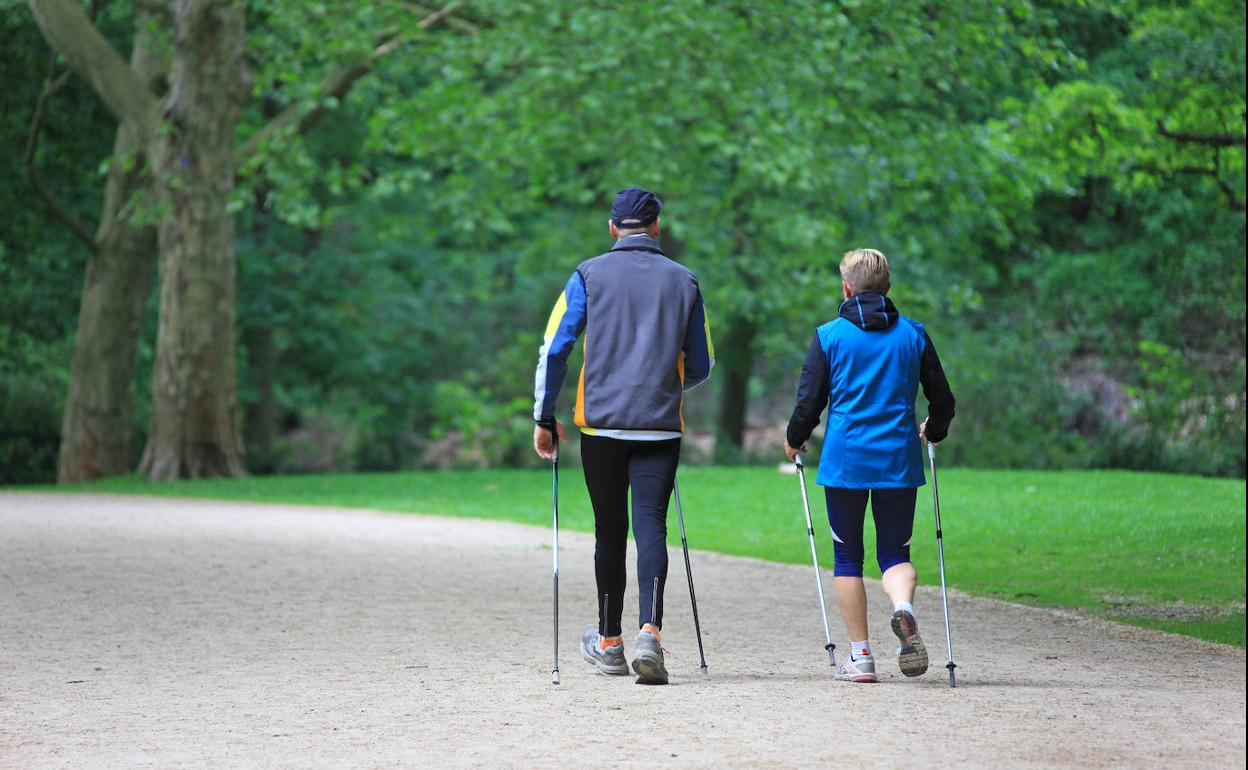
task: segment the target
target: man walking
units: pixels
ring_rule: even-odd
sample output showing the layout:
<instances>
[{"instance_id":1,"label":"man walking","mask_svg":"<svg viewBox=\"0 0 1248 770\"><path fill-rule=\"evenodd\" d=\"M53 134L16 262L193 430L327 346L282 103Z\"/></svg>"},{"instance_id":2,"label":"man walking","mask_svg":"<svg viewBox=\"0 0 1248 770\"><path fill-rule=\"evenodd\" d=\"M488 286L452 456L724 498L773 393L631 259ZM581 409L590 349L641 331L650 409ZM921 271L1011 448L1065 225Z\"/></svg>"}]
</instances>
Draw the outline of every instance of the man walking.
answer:
<instances>
[{"instance_id":1,"label":"man walking","mask_svg":"<svg viewBox=\"0 0 1248 770\"><path fill-rule=\"evenodd\" d=\"M566 441L563 425L555 419L555 405L566 371L568 354L583 331L584 362L578 384L574 422L581 428L581 458L595 518L598 623L587 628L581 641L582 656L604 674L627 675L629 667L624 654L622 620L627 573L628 498L632 490L632 524L638 552L639 628L632 665L640 684L666 684L668 680L660 639L667 572L666 517L679 458L683 420L683 392L707 380L715 359L698 280L689 270L668 258L659 247L661 202L653 193L632 186L617 193L608 225L616 244L610 251L580 264L569 279L550 316L536 370L534 447L539 456L551 461L558 451L554 435Z\"/></svg>"}]
</instances>

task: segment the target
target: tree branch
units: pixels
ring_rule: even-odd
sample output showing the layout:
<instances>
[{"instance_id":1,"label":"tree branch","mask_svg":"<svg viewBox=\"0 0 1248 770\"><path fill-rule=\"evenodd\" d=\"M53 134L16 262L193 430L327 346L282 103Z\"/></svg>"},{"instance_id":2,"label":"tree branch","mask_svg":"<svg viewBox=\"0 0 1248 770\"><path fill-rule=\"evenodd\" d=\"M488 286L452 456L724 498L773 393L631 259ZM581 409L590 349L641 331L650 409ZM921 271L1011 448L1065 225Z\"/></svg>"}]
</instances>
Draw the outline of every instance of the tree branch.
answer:
<instances>
[{"instance_id":1,"label":"tree branch","mask_svg":"<svg viewBox=\"0 0 1248 770\"><path fill-rule=\"evenodd\" d=\"M458 15L449 15L460 3L454 3L440 11L435 11L431 8L422 4L410 3L404 6L417 14L422 14L428 17L432 17L438 13L443 13L446 26L472 36L479 34L481 30L480 26L470 22Z\"/></svg>"},{"instance_id":2,"label":"tree branch","mask_svg":"<svg viewBox=\"0 0 1248 770\"><path fill-rule=\"evenodd\" d=\"M379 61L398 47L407 37L406 30L381 38L368 59L357 64L332 70L326 77L318 90L321 95L316 104L310 107L301 102L291 105L278 114L249 139L239 151L239 167L245 165L249 159L255 156L260 147L289 130L295 133L304 133L313 127L327 112L323 102L327 98L342 99L359 79L371 72ZM437 11L427 14L417 25L422 31L427 30L445 19L449 19L461 2L457 0ZM409 7L425 12L420 6Z\"/></svg>"},{"instance_id":3,"label":"tree branch","mask_svg":"<svg viewBox=\"0 0 1248 770\"><path fill-rule=\"evenodd\" d=\"M125 62L93 25L82 8L73 0L26 0L38 26L51 47L67 59L72 70L90 84L122 126L132 133L145 148L156 134L159 123L159 103L156 97L144 87Z\"/></svg>"},{"instance_id":4,"label":"tree branch","mask_svg":"<svg viewBox=\"0 0 1248 770\"><path fill-rule=\"evenodd\" d=\"M61 222L94 253L97 246L93 235L49 193L39 177L36 162L37 149L48 104L50 100L68 85L73 72L68 70L55 77L55 55L52 55L49 65L48 77L37 100L29 132L25 155L26 174L29 185L35 193Z\"/></svg>"},{"instance_id":5,"label":"tree branch","mask_svg":"<svg viewBox=\"0 0 1248 770\"><path fill-rule=\"evenodd\" d=\"M1214 148L1214 162L1213 177L1220 188L1226 196L1229 204L1232 210L1241 211L1245 210L1244 202L1239 200L1230 184L1221 177L1221 148Z\"/></svg>"},{"instance_id":6,"label":"tree branch","mask_svg":"<svg viewBox=\"0 0 1248 770\"><path fill-rule=\"evenodd\" d=\"M1172 131L1166 128L1162 120L1157 120L1156 125L1159 134L1173 140L1188 143L1193 143L1216 147L1245 146L1245 136L1230 134L1220 134L1206 135Z\"/></svg>"},{"instance_id":7,"label":"tree branch","mask_svg":"<svg viewBox=\"0 0 1248 770\"><path fill-rule=\"evenodd\" d=\"M1228 182L1221 178L1219 159L1215 157L1215 167L1211 168L1199 166L1182 166L1167 168L1152 166L1138 166L1139 169L1159 176L1172 176L1178 174L1209 177L1214 180L1227 199L1229 207L1235 211L1245 211L1245 203L1237 197L1234 190Z\"/></svg>"}]
</instances>

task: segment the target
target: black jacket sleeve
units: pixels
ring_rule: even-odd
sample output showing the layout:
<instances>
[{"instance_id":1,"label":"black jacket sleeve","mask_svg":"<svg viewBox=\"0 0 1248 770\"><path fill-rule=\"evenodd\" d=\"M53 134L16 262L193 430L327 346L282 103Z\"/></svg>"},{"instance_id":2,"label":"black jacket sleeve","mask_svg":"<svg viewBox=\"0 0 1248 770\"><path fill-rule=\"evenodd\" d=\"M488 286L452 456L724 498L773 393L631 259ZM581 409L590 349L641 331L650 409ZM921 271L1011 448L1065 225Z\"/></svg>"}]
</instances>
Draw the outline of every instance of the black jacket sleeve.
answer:
<instances>
[{"instance_id":1,"label":"black jacket sleeve","mask_svg":"<svg viewBox=\"0 0 1248 770\"><path fill-rule=\"evenodd\" d=\"M925 348L920 365L920 383L928 403L929 409L925 433L929 441L940 442L946 438L950 424L955 414L955 399L944 372L936 350L929 336L925 333Z\"/></svg>"},{"instance_id":2,"label":"black jacket sleeve","mask_svg":"<svg viewBox=\"0 0 1248 770\"><path fill-rule=\"evenodd\" d=\"M816 332L813 338L803 365L797 393L797 402L787 427L786 436L789 445L796 448L801 447L809 438L815 427L819 424L820 418L828 402L830 370L827 358Z\"/></svg>"}]
</instances>

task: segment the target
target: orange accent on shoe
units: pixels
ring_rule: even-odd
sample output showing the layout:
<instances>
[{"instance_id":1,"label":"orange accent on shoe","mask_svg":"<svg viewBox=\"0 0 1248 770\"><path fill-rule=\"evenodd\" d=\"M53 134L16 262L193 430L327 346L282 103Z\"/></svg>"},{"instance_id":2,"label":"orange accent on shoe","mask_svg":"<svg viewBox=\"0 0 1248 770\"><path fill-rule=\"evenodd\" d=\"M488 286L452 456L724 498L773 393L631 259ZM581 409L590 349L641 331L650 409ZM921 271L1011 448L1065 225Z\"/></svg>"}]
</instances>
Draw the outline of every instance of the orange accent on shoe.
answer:
<instances>
[{"instance_id":1,"label":"orange accent on shoe","mask_svg":"<svg viewBox=\"0 0 1248 770\"><path fill-rule=\"evenodd\" d=\"M604 651L613 646L622 644L623 642L622 637L617 636L615 637L600 637L599 644L600 651Z\"/></svg>"},{"instance_id":2,"label":"orange accent on shoe","mask_svg":"<svg viewBox=\"0 0 1248 770\"><path fill-rule=\"evenodd\" d=\"M661 641L660 633L659 629L652 624L647 623L642 626L641 632L644 632L648 631L655 637L656 641Z\"/></svg>"}]
</instances>

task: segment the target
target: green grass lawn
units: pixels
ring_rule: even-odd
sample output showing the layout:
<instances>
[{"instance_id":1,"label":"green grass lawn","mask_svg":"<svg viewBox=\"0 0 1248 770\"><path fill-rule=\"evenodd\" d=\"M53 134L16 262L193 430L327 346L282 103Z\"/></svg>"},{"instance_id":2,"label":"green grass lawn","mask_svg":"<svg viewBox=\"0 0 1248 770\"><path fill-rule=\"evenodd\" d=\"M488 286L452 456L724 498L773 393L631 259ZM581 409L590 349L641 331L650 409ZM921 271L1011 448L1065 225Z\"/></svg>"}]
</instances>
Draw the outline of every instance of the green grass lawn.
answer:
<instances>
[{"instance_id":1,"label":"green grass lawn","mask_svg":"<svg viewBox=\"0 0 1248 770\"><path fill-rule=\"evenodd\" d=\"M940 474L948 577L951 585L967 592L1033 605L1075 607L1106 618L1241 646L1245 644L1245 489L1244 481L1116 471L1056 472L947 469ZM61 489L341 506L513 521L550 526L550 479L548 471L495 470L283 477L150 483L127 477ZM784 562L808 563L809 555L796 477L768 468L688 467L680 475L690 547ZM930 489L921 489L912 554L924 585L938 583ZM592 517L580 472L569 468L561 477L561 524L570 529L592 531ZM823 565L831 567L832 547L818 486L809 485ZM678 530L673 521L670 539L679 546ZM868 576L876 569L869 556Z\"/></svg>"}]
</instances>

